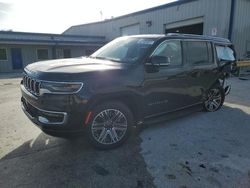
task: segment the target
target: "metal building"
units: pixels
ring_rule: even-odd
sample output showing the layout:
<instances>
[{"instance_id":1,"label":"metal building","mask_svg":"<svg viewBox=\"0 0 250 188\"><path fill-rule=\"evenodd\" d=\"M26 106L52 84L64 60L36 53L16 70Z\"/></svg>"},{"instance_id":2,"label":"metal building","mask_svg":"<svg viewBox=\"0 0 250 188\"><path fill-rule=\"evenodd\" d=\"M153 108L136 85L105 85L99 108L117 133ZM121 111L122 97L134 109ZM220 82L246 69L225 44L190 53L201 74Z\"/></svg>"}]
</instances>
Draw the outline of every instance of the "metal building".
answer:
<instances>
[{"instance_id":1,"label":"metal building","mask_svg":"<svg viewBox=\"0 0 250 188\"><path fill-rule=\"evenodd\" d=\"M75 34L79 35L89 33L98 36L105 36L108 41L122 35L141 34L161 34L171 32L176 32L194 34L200 34L218 36L231 39L235 45L238 57L238 58L242 58L247 55L250 56L250 0L180 0L175 2L137 12L107 20L99 22L73 26L66 30L63 34Z\"/></svg>"},{"instance_id":2,"label":"metal building","mask_svg":"<svg viewBox=\"0 0 250 188\"><path fill-rule=\"evenodd\" d=\"M28 64L37 61L51 59L66 58L77 57L91 54L98 48L105 43L105 37L101 36L75 36L69 35L47 34L35 33L13 32L8 32L0 31L0 72L11 72L20 71Z\"/></svg>"}]
</instances>

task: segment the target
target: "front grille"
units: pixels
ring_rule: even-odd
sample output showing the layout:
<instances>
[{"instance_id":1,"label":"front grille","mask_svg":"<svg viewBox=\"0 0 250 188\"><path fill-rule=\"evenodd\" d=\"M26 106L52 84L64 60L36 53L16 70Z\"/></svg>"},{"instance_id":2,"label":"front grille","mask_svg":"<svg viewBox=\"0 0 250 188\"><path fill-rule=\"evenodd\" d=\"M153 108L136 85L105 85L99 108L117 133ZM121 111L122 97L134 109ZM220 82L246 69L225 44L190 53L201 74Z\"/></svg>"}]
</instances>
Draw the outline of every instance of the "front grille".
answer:
<instances>
[{"instance_id":1,"label":"front grille","mask_svg":"<svg viewBox=\"0 0 250 188\"><path fill-rule=\"evenodd\" d=\"M30 92L35 95L39 95L40 91L40 84L41 82L26 75L24 75L23 80L23 84L26 89Z\"/></svg>"}]
</instances>

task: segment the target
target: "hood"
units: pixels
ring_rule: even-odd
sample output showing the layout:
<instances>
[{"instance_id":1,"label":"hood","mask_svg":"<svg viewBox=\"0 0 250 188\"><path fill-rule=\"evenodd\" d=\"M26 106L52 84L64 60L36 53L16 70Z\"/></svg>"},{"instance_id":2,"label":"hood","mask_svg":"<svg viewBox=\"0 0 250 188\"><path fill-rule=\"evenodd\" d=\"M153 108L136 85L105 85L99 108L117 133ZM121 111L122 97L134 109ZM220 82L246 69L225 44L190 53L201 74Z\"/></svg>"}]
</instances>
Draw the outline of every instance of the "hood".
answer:
<instances>
[{"instance_id":1,"label":"hood","mask_svg":"<svg viewBox=\"0 0 250 188\"><path fill-rule=\"evenodd\" d=\"M95 77L96 78L103 78L112 76L116 75L120 75L124 72L125 64L118 63L106 60L102 60L89 58L83 58L77 58L63 59L43 61L30 64L25 67L25 72L29 75L35 78L43 80L60 81L68 81L70 80L75 81L82 80L82 79Z\"/></svg>"},{"instance_id":2,"label":"hood","mask_svg":"<svg viewBox=\"0 0 250 188\"><path fill-rule=\"evenodd\" d=\"M44 61L33 63L25 67L25 70L29 72L36 72L57 73L80 73L98 71L102 71L114 69L121 69L121 66L122 67L120 63L115 63L110 61L104 60L93 59L89 58L86 58L82 57L84 58L79 58L61 59Z\"/></svg>"}]
</instances>

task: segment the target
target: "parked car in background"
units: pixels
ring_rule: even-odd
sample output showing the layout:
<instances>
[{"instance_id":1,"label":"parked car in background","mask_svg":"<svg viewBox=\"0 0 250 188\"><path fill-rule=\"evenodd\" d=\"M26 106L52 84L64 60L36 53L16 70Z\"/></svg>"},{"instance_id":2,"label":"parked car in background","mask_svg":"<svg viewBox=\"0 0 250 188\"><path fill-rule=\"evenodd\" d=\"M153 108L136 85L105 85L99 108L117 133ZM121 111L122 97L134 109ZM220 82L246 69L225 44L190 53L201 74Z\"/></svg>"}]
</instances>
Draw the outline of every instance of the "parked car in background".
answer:
<instances>
[{"instance_id":1,"label":"parked car in background","mask_svg":"<svg viewBox=\"0 0 250 188\"><path fill-rule=\"evenodd\" d=\"M21 83L22 99L22 107L26 115L44 132L51 135L61 136L67 134L85 131L93 145L106 150L118 146L128 138L132 126L149 122L161 121L171 115L184 109L188 110L194 107L202 108L206 111L213 112L219 109L223 104L225 97L230 91L230 86L225 85L225 80L232 70L236 60L235 53L232 43L226 39L206 36L179 34L169 34L165 35L144 35L130 36L118 38L104 46L88 57L44 61L31 64L24 69L24 75Z\"/></svg>"}]
</instances>

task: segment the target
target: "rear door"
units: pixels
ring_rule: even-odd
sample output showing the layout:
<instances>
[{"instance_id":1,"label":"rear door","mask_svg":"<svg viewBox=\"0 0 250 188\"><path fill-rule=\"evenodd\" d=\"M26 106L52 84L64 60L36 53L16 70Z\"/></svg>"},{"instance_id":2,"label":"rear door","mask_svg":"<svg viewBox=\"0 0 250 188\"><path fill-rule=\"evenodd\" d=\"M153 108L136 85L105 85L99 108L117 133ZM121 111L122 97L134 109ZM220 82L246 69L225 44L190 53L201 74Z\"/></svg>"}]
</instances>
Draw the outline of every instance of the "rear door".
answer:
<instances>
[{"instance_id":1,"label":"rear door","mask_svg":"<svg viewBox=\"0 0 250 188\"><path fill-rule=\"evenodd\" d=\"M193 40L191 41L185 40L187 41L183 41L184 60L184 64L186 64L189 68L188 74L187 81L186 81L189 92L189 94L193 96L190 101L191 104L198 103L202 101L202 97L205 92L217 80L217 76L218 72L217 65L214 56L213 45L211 42L203 41L197 41Z\"/></svg>"},{"instance_id":2,"label":"rear door","mask_svg":"<svg viewBox=\"0 0 250 188\"><path fill-rule=\"evenodd\" d=\"M145 116L148 117L154 115L159 115L167 112L176 110L189 104L190 97L187 90L186 80L188 76L187 70L183 64L182 52L182 48L181 41L177 40L166 40L159 45L150 57L157 56L161 56L166 57L167 61L159 65L159 72L150 73L148 72L145 73L145 80L143 88L144 92Z\"/></svg>"}]
</instances>

